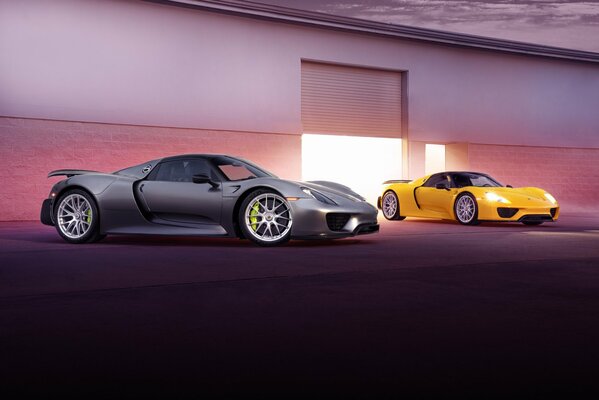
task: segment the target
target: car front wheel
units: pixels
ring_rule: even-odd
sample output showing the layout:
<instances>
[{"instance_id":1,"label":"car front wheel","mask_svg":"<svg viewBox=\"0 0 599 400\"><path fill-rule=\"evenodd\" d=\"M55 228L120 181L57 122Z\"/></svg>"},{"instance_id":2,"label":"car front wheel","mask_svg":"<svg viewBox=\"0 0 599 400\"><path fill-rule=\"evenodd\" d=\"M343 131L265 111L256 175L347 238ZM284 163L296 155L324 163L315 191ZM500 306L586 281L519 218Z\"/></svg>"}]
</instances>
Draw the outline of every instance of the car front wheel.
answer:
<instances>
[{"instance_id":1,"label":"car front wheel","mask_svg":"<svg viewBox=\"0 0 599 400\"><path fill-rule=\"evenodd\" d=\"M286 199L273 191L260 189L253 192L244 199L239 210L239 225L244 237L250 239L255 243L262 246L275 246L286 242L290 239L292 223L292 215L290 207Z\"/></svg>"},{"instance_id":2,"label":"car front wheel","mask_svg":"<svg viewBox=\"0 0 599 400\"><path fill-rule=\"evenodd\" d=\"M477 218L478 216L478 206L476 200L472 194L468 193L462 193L456 198L454 205L454 211L456 219L459 223L466 225L477 225L479 222Z\"/></svg>"}]
</instances>

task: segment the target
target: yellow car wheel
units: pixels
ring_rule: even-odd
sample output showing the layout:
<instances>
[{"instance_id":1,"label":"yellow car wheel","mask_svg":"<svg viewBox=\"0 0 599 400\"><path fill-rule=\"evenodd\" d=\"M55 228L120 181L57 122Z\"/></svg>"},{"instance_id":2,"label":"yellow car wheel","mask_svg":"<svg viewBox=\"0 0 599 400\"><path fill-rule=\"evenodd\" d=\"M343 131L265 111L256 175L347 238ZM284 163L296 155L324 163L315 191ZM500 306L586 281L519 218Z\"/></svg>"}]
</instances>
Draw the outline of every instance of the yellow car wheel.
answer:
<instances>
[{"instance_id":1,"label":"yellow car wheel","mask_svg":"<svg viewBox=\"0 0 599 400\"><path fill-rule=\"evenodd\" d=\"M461 193L456 199L454 205L454 213L457 221L464 225L475 225L479 224L478 218L478 205L474 196L469 193Z\"/></svg>"},{"instance_id":2,"label":"yellow car wheel","mask_svg":"<svg viewBox=\"0 0 599 400\"><path fill-rule=\"evenodd\" d=\"M388 220L402 220L406 218L400 215L400 207L398 199L396 194L392 190L388 190L383 196L381 202L381 207L384 217Z\"/></svg>"}]
</instances>

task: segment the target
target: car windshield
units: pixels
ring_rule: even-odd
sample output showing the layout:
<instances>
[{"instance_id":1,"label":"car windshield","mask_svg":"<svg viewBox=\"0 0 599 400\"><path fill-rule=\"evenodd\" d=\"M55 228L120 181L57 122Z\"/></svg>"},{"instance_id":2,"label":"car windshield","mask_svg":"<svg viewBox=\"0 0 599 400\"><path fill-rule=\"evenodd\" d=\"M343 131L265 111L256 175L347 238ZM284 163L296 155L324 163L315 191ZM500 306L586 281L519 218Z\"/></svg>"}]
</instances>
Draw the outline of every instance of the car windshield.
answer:
<instances>
[{"instance_id":1,"label":"car windshield","mask_svg":"<svg viewBox=\"0 0 599 400\"><path fill-rule=\"evenodd\" d=\"M213 158L213 163L229 181L237 181L262 177L274 177L276 176L247 161L235 158L223 156Z\"/></svg>"},{"instance_id":2,"label":"car windshield","mask_svg":"<svg viewBox=\"0 0 599 400\"><path fill-rule=\"evenodd\" d=\"M502 187L503 185L487 175L470 173L461 173L457 174L452 174L453 184L458 188L470 186L479 187Z\"/></svg>"}]
</instances>

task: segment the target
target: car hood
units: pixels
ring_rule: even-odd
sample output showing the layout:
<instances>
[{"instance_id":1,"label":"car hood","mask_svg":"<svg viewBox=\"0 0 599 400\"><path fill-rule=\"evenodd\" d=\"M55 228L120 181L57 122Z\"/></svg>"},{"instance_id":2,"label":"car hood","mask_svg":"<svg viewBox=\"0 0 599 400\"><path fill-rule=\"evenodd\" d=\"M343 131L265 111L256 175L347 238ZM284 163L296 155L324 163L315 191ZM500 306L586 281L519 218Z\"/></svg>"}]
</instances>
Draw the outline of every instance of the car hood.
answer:
<instances>
[{"instance_id":1,"label":"car hood","mask_svg":"<svg viewBox=\"0 0 599 400\"><path fill-rule=\"evenodd\" d=\"M491 187L487 188L480 188L487 192L497 193L495 194L502 196L511 201L515 201L536 200L544 202L548 202L548 200L545 196L546 191L542 189L534 187L511 188L505 187Z\"/></svg>"},{"instance_id":2,"label":"car hood","mask_svg":"<svg viewBox=\"0 0 599 400\"><path fill-rule=\"evenodd\" d=\"M365 201L365 199L359 194L355 192L350 188L344 185L338 183L327 181L310 181L306 182L293 182L302 187L306 187L310 189L316 190L330 196L337 196L354 201Z\"/></svg>"}]
</instances>

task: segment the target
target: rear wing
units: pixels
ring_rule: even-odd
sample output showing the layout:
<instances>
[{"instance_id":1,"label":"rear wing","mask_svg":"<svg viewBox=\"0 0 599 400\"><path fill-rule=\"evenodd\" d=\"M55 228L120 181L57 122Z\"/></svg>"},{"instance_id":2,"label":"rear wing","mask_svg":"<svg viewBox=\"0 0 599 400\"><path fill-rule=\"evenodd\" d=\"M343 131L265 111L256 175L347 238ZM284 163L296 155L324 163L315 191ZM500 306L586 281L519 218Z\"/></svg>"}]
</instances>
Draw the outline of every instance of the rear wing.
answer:
<instances>
[{"instance_id":1,"label":"rear wing","mask_svg":"<svg viewBox=\"0 0 599 400\"><path fill-rule=\"evenodd\" d=\"M385 185L387 184L402 183L408 183L412 181L410 180L388 180L382 183Z\"/></svg>"},{"instance_id":2,"label":"rear wing","mask_svg":"<svg viewBox=\"0 0 599 400\"><path fill-rule=\"evenodd\" d=\"M66 169L63 169L59 170L52 171L48 174L48 178L56 176L64 176L71 177L76 175L80 175L92 173L98 173L98 171L86 170Z\"/></svg>"}]
</instances>

